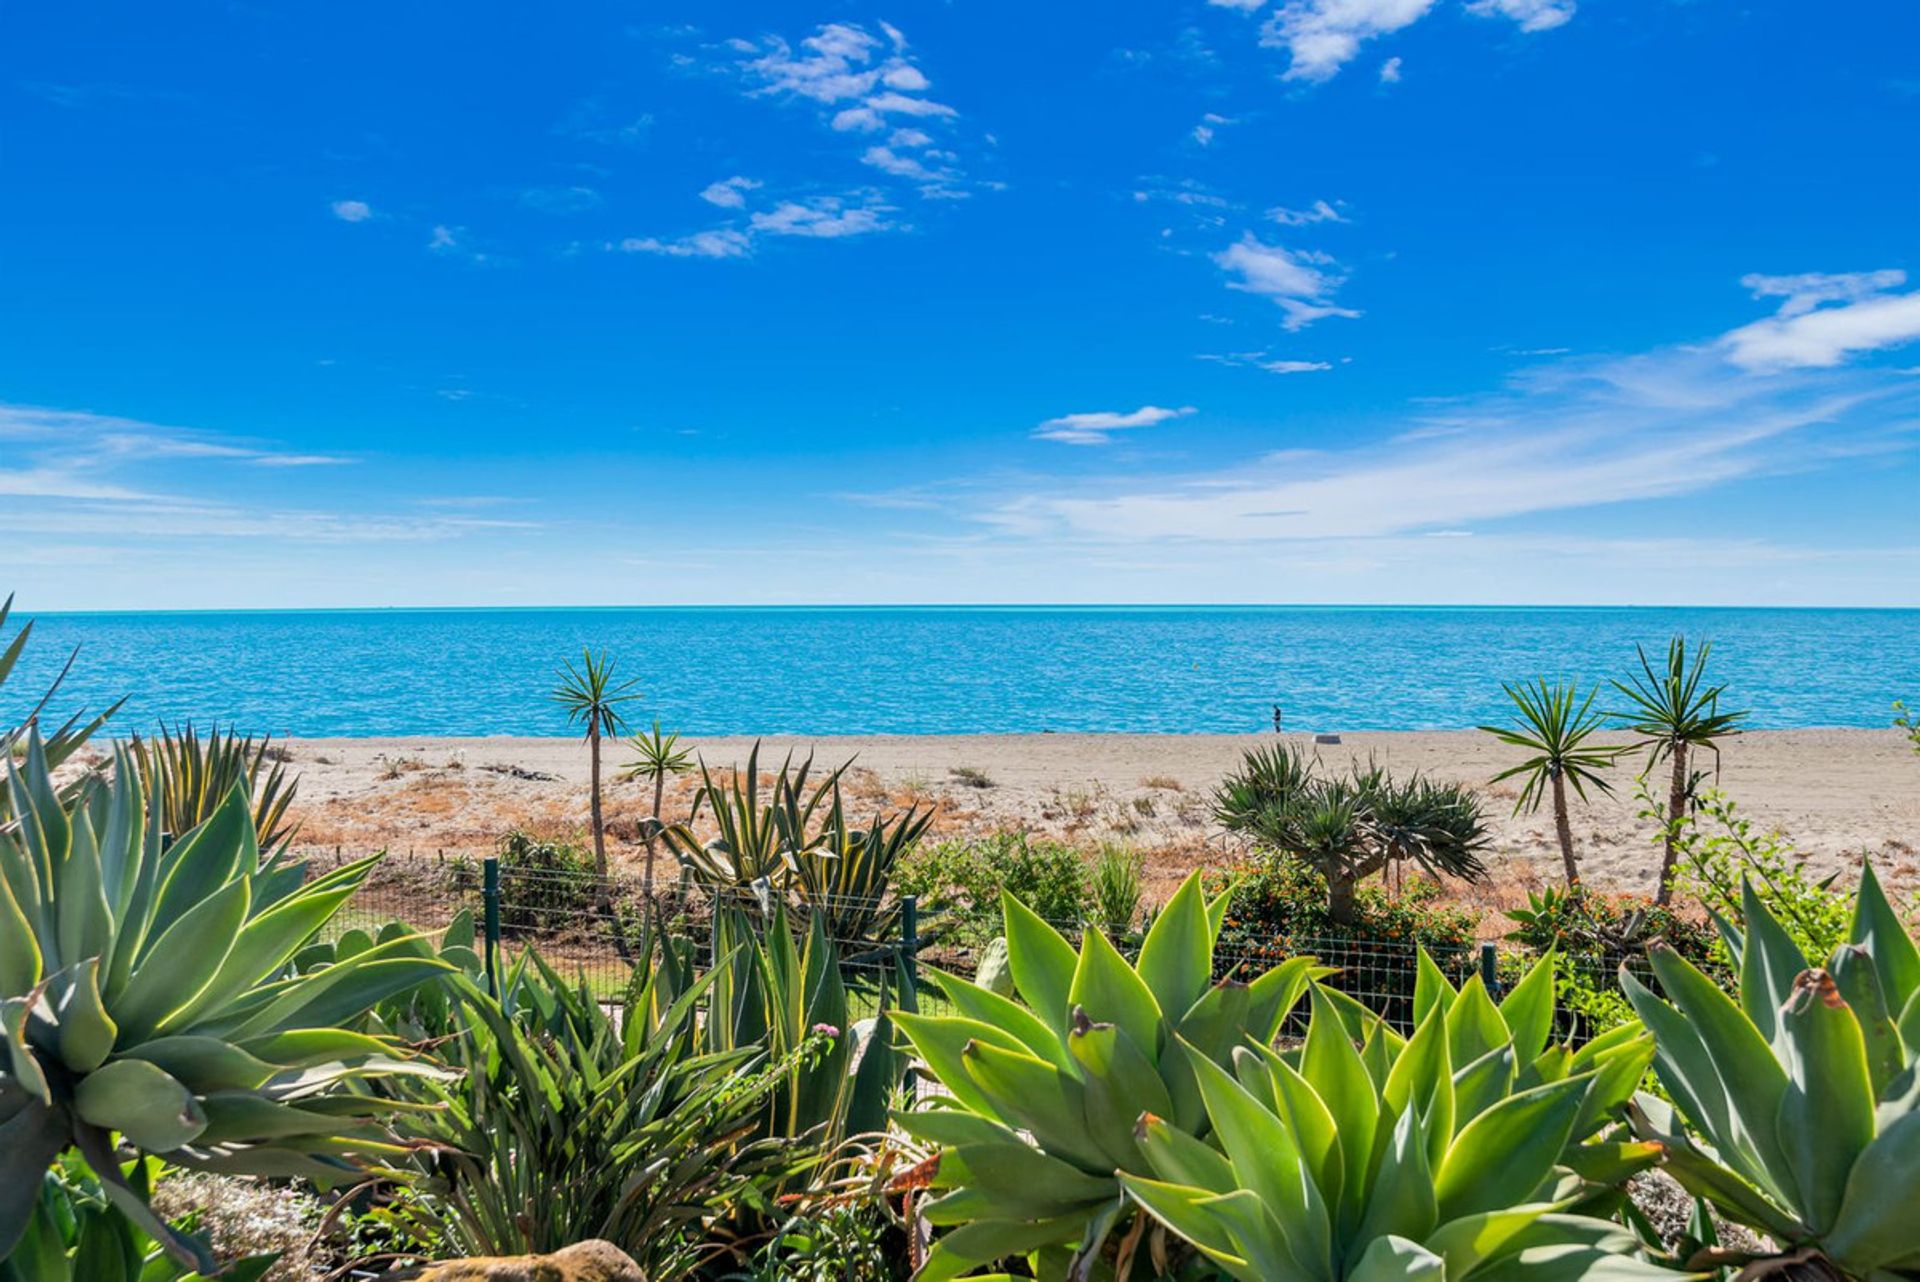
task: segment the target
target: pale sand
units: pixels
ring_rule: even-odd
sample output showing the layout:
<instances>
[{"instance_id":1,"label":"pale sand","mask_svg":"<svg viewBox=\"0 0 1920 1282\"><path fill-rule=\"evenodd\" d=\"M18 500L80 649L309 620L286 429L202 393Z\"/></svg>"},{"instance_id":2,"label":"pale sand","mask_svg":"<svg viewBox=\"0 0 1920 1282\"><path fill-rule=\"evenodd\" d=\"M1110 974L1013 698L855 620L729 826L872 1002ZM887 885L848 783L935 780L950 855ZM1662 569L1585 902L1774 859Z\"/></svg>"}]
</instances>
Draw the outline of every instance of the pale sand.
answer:
<instances>
[{"instance_id":1,"label":"pale sand","mask_svg":"<svg viewBox=\"0 0 1920 1282\"><path fill-rule=\"evenodd\" d=\"M891 736L766 740L763 770L791 749L827 765L855 758L849 791L864 805L938 804L938 832L956 835L1022 827L1087 843L1121 841L1147 852L1153 883L1164 886L1188 866L1226 860L1208 813L1208 792L1249 746L1273 742L1273 736L1063 734L992 736ZM397 852L481 854L515 824L554 834L578 834L586 825L588 750L574 738L413 738L287 740L291 770L298 772L303 844L349 852L387 847ZM1781 828L1816 868L1833 871L1866 852L1900 884L1920 883L1920 760L1896 730L1758 731L1727 741L1720 784L1757 828ZM1316 749L1330 766L1370 757L1397 770L1417 769L1483 787L1501 900L1559 874L1549 814L1512 816L1515 788L1486 782L1521 755L1474 731L1346 734L1340 746ZM1635 817L1634 762L1615 771L1616 794L1575 805L1574 828L1582 865L1593 882L1623 889L1646 889L1655 866L1651 826ZM651 789L620 780L609 786L608 811L615 859L629 864L639 854L637 823L650 809ZM752 741L741 737L683 741L716 768L744 761ZM669 791L667 818L683 817L691 800L696 775ZM982 771L992 786L971 786L953 774L958 768ZM606 750L610 780L629 754L616 744Z\"/></svg>"}]
</instances>

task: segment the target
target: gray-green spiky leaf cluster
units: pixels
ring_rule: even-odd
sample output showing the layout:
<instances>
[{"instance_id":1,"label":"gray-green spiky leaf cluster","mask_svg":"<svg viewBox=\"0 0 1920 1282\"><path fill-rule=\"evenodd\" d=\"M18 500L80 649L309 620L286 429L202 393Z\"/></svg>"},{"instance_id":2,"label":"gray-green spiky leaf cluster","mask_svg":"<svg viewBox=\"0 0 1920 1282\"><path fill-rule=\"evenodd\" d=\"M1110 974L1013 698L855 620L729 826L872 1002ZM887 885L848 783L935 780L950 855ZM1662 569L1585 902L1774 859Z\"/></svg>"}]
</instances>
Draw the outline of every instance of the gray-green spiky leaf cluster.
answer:
<instances>
[{"instance_id":1,"label":"gray-green spiky leaf cluster","mask_svg":"<svg viewBox=\"0 0 1920 1282\"><path fill-rule=\"evenodd\" d=\"M1863 871L1849 938L1817 969L1748 885L1743 896L1744 929L1722 926L1737 962L1738 992L1732 997L1674 951L1656 944L1650 958L1664 1001L1622 969L1621 986L1658 1043L1655 1070L1673 1103L1643 1095L1634 1102L1633 1122L1640 1135L1665 1145L1667 1172L1725 1217L1769 1235L1785 1257L1847 1277L1885 1282L1920 1274L1920 955L1869 866Z\"/></svg>"},{"instance_id":2,"label":"gray-green spiky leaf cluster","mask_svg":"<svg viewBox=\"0 0 1920 1282\"><path fill-rule=\"evenodd\" d=\"M297 866L262 867L248 799L237 787L204 823L167 844L127 752L117 753L110 782L93 779L66 803L55 789L42 743L30 732L24 761L6 781L16 819L0 831L0 1242L3 1256L23 1230L47 1163L68 1146L79 1149L120 1208L156 1238L205 1263L203 1250L163 1225L120 1177L116 1145L217 1173L307 1177L324 1184L353 1176L361 1159L396 1153L379 1122L380 1100L339 1090L342 1084L406 1069L390 1042L349 1029L373 1004L449 970L403 937L310 972L290 974L290 963L345 904L375 861L347 865L307 882Z\"/></svg>"}]
</instances>

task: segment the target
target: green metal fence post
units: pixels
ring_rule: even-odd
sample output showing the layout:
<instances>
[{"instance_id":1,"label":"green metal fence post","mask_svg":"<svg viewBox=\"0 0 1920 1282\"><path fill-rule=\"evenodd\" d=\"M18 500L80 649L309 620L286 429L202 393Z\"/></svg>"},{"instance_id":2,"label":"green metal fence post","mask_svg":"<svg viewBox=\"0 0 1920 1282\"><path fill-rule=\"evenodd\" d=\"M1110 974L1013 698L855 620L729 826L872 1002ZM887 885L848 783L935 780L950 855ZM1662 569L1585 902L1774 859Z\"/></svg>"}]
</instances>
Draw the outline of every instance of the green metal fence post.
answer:
<instances>
[{"instance_id":1,"label":"green metal fence post","mask_svg":"<svg viewBox=\"0 0 1920 1282\"><path fill-rule=\"evenodd\" d=\"M905 1009L917 1010L917 956L920 944L918 927L917 896L907 895L902 897L900 918L901 926L902 969L908 991L902 994L902 1004Z\"/></svg>"},{"instance_id":2,"label":"green metal fence post","mask_svg":"<svg viewBox=\"0 0 1920 1282\"><path fill-rule=\"evenodd\" d=\"M1491 942L1483 942L1480 947L1479 961L1480 965L1480 972L1486 992L1491 997L1497 998L1499 994L1497 963L1497 946Z\"/></svg>"},{"instance_id":3,"label":"green metal fence post","mask_svg":"<svg viewBox=\"0 0 1920 1282\"><path fill-rule=\"evenodd\" d=\"M484 909L484 964L489 994L498 997L498 954L500 935L500 896L499 863L496 857L487 857L484 862L483 899Z\"/></svg>"}]
</instances>

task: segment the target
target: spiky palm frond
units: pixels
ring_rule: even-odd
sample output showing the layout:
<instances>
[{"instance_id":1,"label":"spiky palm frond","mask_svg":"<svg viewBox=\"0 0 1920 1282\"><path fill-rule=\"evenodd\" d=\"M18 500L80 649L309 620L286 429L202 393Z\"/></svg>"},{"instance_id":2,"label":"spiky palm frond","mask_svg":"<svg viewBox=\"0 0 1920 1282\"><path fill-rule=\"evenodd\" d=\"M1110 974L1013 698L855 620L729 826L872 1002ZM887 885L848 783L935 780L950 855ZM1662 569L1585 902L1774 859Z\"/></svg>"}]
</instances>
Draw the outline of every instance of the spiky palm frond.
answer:
<instances>
[{"instance_id":1,"label":"spiky palm frond","mask_svg":"<svg viewBox=\"0 0 1920 1282\"><path fill-rule=\"evenodd\" d=\"M549 697L562 708L569 721L580 724L586 737L602 736L613 737L624 733L627 727L619 707L641 698L637 678L616 682L614 676L615 662L610 656L583 649L581 664L564 663L559 682Z\"/></svg>"},{"instance_id":2,"label":"spiky palm frond","mask_svg":"<svg viewBox=\"0 0 1920 1282\"><path fill-rule=\"evenodd\" d=\"M53 729L41 728L42 750L51 768L57 768L85 743L124 703L124 698L90 719L84 712L75 712ZM36 727L70 672L79 653L77 645L54 678L26 712L10 725L0 726L0 758L11 758L19 753L29 727ZM28 619L0 651L0 688L4 688L32 635L34 623ZM0 604L0 636L4 635L15 597L10 593ZM0 817L8 813L9 801L0 795Z\"/></svg>"},{"instance_id":3,"label":"spiky palm frond","mask_svg":"<svg viewBox=\"0 0 1920 1282\"><path fill-rule=\"evenodd\" d=\"M1704 747L1718 754L1716 739L1739 733L1748 711L1721 711L1719 704L1726 685L1705 685L1705 670L1712 648L1710 642L1702 642L1689 662L1686 639L1677 635L1669 643L1665 665L1658 671L1642 647L1636 647L1641 671L1626 682L1612 681L1613 687L1629 701L1629 707L1608 714L1641 738L1635 746L1646 749L1648 768L1672 754L1678 746Z\"/></svg>"},{"instance_id":4,"label":"spiky palm frond","mask_svg":"<svg viewBox=\"0 0 1920 1282\"><path fill-rule=\"evenodd\" d=\"M1528 751L1532 756L1492 777L1494 783L1525 775L1525 783L1515 806L1515 813L1537 810L1547 798L1553 778L1563 778L1584 801L1589 785L1601 793L1611 793L1612 785L1600 772L1611 767L1623 749L1588 742L1606 724L1607 714L1592 708L1599 690L1591 690L1577 706L1578 690L1572 683L1551 684L1541 678L1530 684L1502 686L1520 716L1517 726L1482 725L1478 728L1504 743Z\"/></svg>"}]
</instances>

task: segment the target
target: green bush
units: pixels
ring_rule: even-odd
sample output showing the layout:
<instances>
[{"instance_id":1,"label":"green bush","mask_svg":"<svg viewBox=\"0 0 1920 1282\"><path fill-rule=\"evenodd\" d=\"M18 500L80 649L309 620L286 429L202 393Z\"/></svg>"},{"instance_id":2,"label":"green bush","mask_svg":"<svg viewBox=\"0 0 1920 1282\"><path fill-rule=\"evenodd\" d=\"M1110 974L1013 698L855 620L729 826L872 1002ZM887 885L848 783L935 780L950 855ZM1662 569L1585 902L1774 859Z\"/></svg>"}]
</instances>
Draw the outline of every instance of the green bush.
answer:
<instances>
[{"instance_id":1,"label":"green bush","mask_svg":"<svg viewBox=\"0 0 1920 1282\"><path fill-rule=\"evenodd\" d=\"M1117 939L1130 935L1140 911L1143 895L1142 884L1143 860L1137 852L1122 846L1103 845L1091 866L1090 879L1090 900L1092 907L1092 923Z\"/></svg>"},{"instance_id":2,"label":"green bush","mask_svg":"<svg viewBox=\"0 0 1920 1282\"><path fill-rule=\"evenodd\" d=\"M1628 894L1603 894L1577 887L1569 890L1551 887L1529 895L1528 907L1506 913L1514 928L1506 938L1523 946L1525 957L1510 959L1516 971L1529 958L1553 950L1563 959L1558 981L1558 1002L1565 1035L1589 1038L1634 1019L1619 985L1619 969L1625 965L1649 983L1653 979L1645 959L1645 946L1658 938L1695 964L1709 966L1720 944L1712 926L1644 896Z\"/></svg>"},{"instance_id":3,"label":"green bush","mask_svg":"<svg viewBox=\"0 0 1920 1282\"><path fill-rule=\"evenodd\" d=\"M1682 823L1676 841L1681 857L1678 885L1718 918L1731 923L1743 920L1743 884L1750 883L1755 897L1777 919L1798 947L1810 957L1824 957L1848 938L1852 914L1852 895L1832 889L1833 875L1817 880L1805 871L1804 858L1778 830L1759 832L1738 813L1736 804L1722 792L1710 789L1701 796L1697 810ZM1695 962L1700 959L1681 949L1682 955ZM1723 948L1719 960L1728 960Z\"/></svg>"},{"instance_id":4,"label":"green bush","mask_svg":"<svg viewBox=\"0 0 1920 1282\"><path fill-rule=\"evenodd\" d=\"M1444 972L1457 981L1471 972L1479 918L1475 911L1444 904L1438 884L1424 878L1409 879L1397 893L1378 883L1355 887L1352 920L1338 921L1330 914L1324 881L1317 870L1290 858L1270 857L1209 877L1209 893L1231 889L1215 969L1221 977L1236 968L1255 974L1291 956L1308 953L1341 970L1326 984L1349 993L1396 1025L1410 1026L1419 948L1425 948Z\"/></svg>"},{"instance_id":5,"label":"green bush","mask_svg":"<svg viewBox=\"0 0 1920 1282\"><path fill-rule=\"evenodd\" d=\"M957 947L978 947L1002 932L1001 893L1013 894L1048 922L1071 927L1080 921L1087 892L1088 872L1080 853L1070 845L1016 830L979 838L945 842L918 851L902 863L895 875L895 892L917 896L930 933Z\"/></svg>"},{"instance_id":6,"label":"green bush","mask_svg":"<svg viewBox=\"0 0 1920 1282\"><path fill-rule=\"evenodd\" d=\"M554 933L593 913L598 896L592 856L574 843L539 838L519 829L513 829L497 845L500 870L500 919L503 929Z\"/></svg>"}]
</instances>

